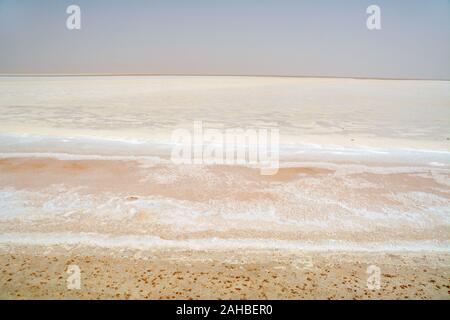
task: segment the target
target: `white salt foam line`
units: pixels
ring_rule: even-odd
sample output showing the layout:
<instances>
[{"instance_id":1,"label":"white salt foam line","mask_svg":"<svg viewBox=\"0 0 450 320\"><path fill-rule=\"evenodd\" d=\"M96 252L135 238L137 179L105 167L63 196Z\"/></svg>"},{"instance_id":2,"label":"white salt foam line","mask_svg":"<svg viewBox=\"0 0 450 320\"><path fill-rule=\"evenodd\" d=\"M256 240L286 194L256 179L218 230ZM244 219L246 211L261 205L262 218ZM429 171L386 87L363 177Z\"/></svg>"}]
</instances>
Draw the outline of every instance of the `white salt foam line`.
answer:
<instances>
[{"instance_id":1,"label":"white salt foam line","mask_svg":"<svg viewBox=\"0 0 450 320\"><path fill-rule=\"evenodd\" d=\"M338 240L310 241L294 241L270 239L231 239L211 238L180 240L166 240L158 237L145 235L141 236L135 235L112 236L103 234L87 233L8 233L0 235L0 245L42 245L46 246L65 245L80 245L111 248L147 249L166 248L181 248L197 250L218 249L274 249L295 250L315 252L331 251L370 252L441 252L450 253L450 240L440 241L435 240L407 241L363 242L353 242Z\"/></svg>"}]
</instances>

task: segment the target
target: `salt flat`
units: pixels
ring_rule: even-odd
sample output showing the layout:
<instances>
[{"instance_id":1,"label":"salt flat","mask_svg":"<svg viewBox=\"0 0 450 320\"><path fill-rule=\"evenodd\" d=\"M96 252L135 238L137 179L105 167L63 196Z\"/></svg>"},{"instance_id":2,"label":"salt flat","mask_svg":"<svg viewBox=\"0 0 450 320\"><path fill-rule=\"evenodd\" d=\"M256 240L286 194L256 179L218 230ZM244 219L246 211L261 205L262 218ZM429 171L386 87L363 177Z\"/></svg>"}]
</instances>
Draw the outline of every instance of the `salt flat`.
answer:
<instances>
[{"instance_id":1,"label":"salt flat","mask_svg":"<svg viewBox=\"0 0 450 320\"><path fill-rule=\"evenodd\" d=\"M10 280L15 272L38 273L39 265L44 264L60 277L69 261L82 263L92 280L102 278L101 285L88 284L98 297L132 296L138 298L209 297L223 285L216 282L210 289L193 286L194 277L209 282L221 272L236 277L240 267L272 270L264 283L222 291L222 297L238 297L244 291L247 298L343 297L365 299L373 296L362 289L362 275L369 264L378 263L390 275L383 294L394 297L442 298L447 296L450 230L450 82L377 80L249 77L131 76L130 77L0 77L0 228L2 297L23 297L74 296L60 290L65 280L45 279L49 274L39 273L45 285L36 286L23 280ZM275 126L279 131L280 167L275 175L264 176L255 168L245 165L178 165L171 162L172 132L181 128L192 130L194 121L202 121L207 127L218 129ZM157 277L166 277L172 291L134 292L141 270L132 265L142 264L156 254ZM293 261L312 254L316 262L312 274L322 279L305 289L303 276L292 276ZM134 275L123 287L114 286L102 277L117 276L122 271L107 266L117 260ZM213 259L212 272L190 277L185 266L192 263L196 272L203 272L204 265L195 258ZM342 286L342 276L351 277L354 271L358 274L358 289L348 291L351 281ZM236 256L237 266L226 268L232 250L239 250L253 261ZM165 271L177 272L178 267L182 269L183 285L177 286ZM99 258L95 267L106 271L101 276L79 256ZM400 274L391 267L395 260L390 254L399 255L404 273ZM334 292L319 289L329 273ZM329 253L349 255L345 263L329 257ZM285 292L279 289L292 281L300 283ZM253 284L262 280L251 272L245 272ZM133 256L122 257L119 250L133 250ZM48 250L56 254L51 260L43 257ZM172 259L182 249L184 259ZM408 281L407 294L403 292L404 281ZM424 274L419 267L434 271Z\"/></svg>"}]
</instances>

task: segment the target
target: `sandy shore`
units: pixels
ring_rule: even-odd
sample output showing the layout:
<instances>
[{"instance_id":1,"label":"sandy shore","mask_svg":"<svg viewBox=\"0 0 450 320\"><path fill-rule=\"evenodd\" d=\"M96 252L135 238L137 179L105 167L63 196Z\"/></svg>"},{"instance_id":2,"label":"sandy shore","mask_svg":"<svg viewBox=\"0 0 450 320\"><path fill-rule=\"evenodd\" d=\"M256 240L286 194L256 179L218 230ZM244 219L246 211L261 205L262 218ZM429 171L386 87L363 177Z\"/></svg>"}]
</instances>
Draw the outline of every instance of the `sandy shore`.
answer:
<instances>
[{"instance_id":1,"label":"sandy shore","mask_svg":"<svg viewBox=\"0 0 450 320\"><path fill-rule=\"evenodd\" d=\"M80 247L3 246L0 250L0 298L5 299L450 299L450 258L448 254L419 253L312 253L270 250L226 251L219 250L205 251L171 250L136 251L127 249L114 250ZM370 290L367 285L367 267L375 264L381 270L380 289ZM69 265L78 265L81 272L80 289L67 289L69 275L66 271Z\"/></svg>"}]
</instances>

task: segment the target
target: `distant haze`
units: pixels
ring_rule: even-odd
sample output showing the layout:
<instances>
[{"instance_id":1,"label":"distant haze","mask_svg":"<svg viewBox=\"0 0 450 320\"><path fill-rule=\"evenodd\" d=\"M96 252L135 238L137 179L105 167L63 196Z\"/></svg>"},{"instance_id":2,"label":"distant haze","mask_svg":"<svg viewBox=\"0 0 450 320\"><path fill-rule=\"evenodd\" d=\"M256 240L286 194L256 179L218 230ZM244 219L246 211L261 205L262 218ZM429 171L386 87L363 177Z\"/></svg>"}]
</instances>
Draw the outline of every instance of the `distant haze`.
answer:
<instances>
[{"instance_id":1,"label":"distant haze","mask_svg":"<svg viewBox=\"0 0 450 320\"><path fill-rule=\"evenodd\" d=\"M204 0L163 0L159 1L137 0L124 1L110 0L0 0L0 74L184 74L317 76L424 79L450 79L450 0L371 0L320 0L302 1L272 0L228 0L224 1ZM81 30L67 30L66 25L66 8L73 3L81 7ZM381 9L381 30L368 30L366 26L366 7L376 3Z\"/></svg>"}]
</instances>

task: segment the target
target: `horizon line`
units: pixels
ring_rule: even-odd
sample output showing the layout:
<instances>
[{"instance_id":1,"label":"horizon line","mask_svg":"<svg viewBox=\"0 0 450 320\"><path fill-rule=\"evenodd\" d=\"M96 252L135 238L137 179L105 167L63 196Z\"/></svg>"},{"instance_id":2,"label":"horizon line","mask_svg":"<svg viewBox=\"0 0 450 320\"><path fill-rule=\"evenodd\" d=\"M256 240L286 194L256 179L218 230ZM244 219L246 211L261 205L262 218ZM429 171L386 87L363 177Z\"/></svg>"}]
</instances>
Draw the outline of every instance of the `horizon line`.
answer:
<instances>
[{"instance_id":1,"label":"horizon line","mask_svg":"<svg viewBox=\"0 0 450 320\"><path fill-rule=\"evenodd\" d=\"M211 77L215 76L220 77L262 77L285 78L309 78L332 79L345 79L368 80L394 80L427 81L450 81L450 78L446 79L440 78L413 78L379 77L369 77L347 76L329 76L307 75L268 75L264 74L260 75L246 74L199 74L191 73L193 74L185 73L187 74L179 73L72 73L35 73L9 73L4 74L0 73L0 77L75 77L115 76L119 77L122 76L186 76Z\"/></svg>"}]
</instances>

